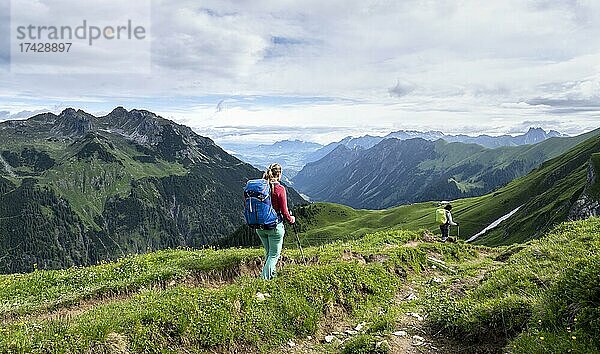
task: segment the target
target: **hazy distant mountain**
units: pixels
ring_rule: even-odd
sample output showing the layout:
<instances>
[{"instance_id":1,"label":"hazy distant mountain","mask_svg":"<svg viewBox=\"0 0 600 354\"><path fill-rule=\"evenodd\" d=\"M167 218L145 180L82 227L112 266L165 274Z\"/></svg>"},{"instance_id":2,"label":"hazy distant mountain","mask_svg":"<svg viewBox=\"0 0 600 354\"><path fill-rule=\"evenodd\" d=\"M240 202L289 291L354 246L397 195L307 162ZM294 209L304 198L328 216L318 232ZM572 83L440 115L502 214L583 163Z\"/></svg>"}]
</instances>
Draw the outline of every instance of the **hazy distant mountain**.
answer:
<instances>
[{"instance_id":1,"label":"hazy distant mountain","mask_svg":"<svg viewBox=\"0 0 600 354\"><path fill-rule=\"evenodd\" d=\"M443 133L439 131L424 131L426 132L407 130L401 130L390 133L382 138L395 138L401 140L406 140L410 139L419 138L426 140L434 141L440 139L442 139L447 136Z\"/></svg>"},{"instance_id":2,"label":"hazy distant mountain","mask_svg":"<svg viewBox=\"0 0 600 354\"><path fill-rule=\"evenodd\" d=\"M564 137L565 135L553 130L547 132L541 128L530 128L525 134L513 136L509 135L494 136L484 135L473 137L465 135L445 135L441 138L449 142L454 142L473 143L492 148L503 146L516 146L528 144L535 144L552 137Z\"/></svg>"},{"instance_id":3,"label":"hazy distant mountain","mask_svg":"<svg viewBox=\"0 0 600 354\"><path fill-rule=\"evenodd\" d=\"M251 164L257 168L263 170L272 163L276 162L281 164L287 177L292 177L305 165L307 156L324 146L317 143L298 140L283 140L267 145L263 144L259 145L253 144L237 144L227 143L221 144L226 150L242 160Z\"/></svg>"},{"instance_id":4,"label":"hazy distant mountain","mask_svg":"<svg viewBox=\"0 0 600 354\"><path fill-rule=\"evenodd\" d=\"M307 142L296 139L297 140L286 140L278 141L272 144L266 144L258 145L259 151L286 150L293 150L308 151L318 149L322 147L322 145L317 143L311 142Z\"/></svg>"},{"instance_id":5,"label":"hazy distant mountain","mask_svg":"<svg viewBox=\"0 0 600 354\"><path fill-rule=\"evenodd\" d=\"M432 141L442 139L448 142L457 142L478 144L485 147L492 148L504 146L515 146L538 143L552 137L564 137L565 135L553 130L547 132L541 128L531 128L524 134L514 136L510 135L505 135L495 136L485 135L471 136L463 134L455 135L448 135L438 131L428 131L424 132L414 131L408 131L402 130L391 133L382 138L396 138L400 140L405 140L415 138L420 138Z\"/></svg>"},{"instance_id":6,"label":"hazy distant mountain","mask_svg":"<svg viewBox=\"0 0 600 354\"><path fill-rule=\"evenodd\" d=\"M350 149L341 145L320 160L309 163L293 178L295 188L316 201L327 201L345 204L357 208L379 209L419 201L447 199L481 195L489 192L527 173L545 161L562 153L598 131L579 136L549 139L537 144L505 147L492 149L476 144L469 144L457 142L449 143L441 139L434 141L418 138L403 140L393 138L385 139L369 149Z\"/></svg>"},{"instance_id":7,"label":"hazy distant mountain","mask_svg":"<svg viewBox=\"0 0 600 354\"><path fill-rule=\"evenodd\" d=\"M39 268L56 268L89 264L127 254L172 247L197 247L218 242L243 224L242 188L248 179L261 177L260 171L228 154L210 139L196 134L190 128L162 118L148 111L117 108L106 116L96 117L80 110L66 109L60 114L44 113L25 120L0 122L0 251L3 260L0 264L0 273L30 271L36 263ZM289 189L290 202L295 203L303 201L293 189Z\"/></svg>"}]
</instances>

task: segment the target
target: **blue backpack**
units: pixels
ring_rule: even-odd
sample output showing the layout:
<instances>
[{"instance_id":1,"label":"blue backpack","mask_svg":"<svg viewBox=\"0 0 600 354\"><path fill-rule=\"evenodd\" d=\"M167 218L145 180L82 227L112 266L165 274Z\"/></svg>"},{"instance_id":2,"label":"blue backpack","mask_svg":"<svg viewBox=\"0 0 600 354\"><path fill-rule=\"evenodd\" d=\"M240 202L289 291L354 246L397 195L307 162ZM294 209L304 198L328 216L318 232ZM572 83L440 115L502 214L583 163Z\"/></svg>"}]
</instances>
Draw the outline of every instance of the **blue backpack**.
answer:
<instances>
[{"instance_id":1,"label":"blue backpack","mask_svg":"<svg viewBox=\"0 0 600 354\"><path fill-rule=\"evenodd\" d=\"M249 180L244 189L245 208L244 213L247 225L255 229L271 230L276 228L279 220L277 214L272 206L271 199L271 190L270 185L266 179L256 179L254 180Z\"/></svg>"}]
</instances>

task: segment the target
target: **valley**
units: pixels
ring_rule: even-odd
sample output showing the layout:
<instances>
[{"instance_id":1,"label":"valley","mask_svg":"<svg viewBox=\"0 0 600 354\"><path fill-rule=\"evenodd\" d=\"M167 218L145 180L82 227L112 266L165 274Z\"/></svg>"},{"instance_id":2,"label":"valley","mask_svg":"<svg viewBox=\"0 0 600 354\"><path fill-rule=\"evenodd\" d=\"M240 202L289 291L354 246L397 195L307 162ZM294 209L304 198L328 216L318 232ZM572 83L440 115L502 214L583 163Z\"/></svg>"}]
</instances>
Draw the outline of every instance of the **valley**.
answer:
<instances>
[{"instance_id":1,"label":"valley","mask_svg":"<svg viewBox=\"0 0 600 354\"><path fill-rule=\"evenodd\" d=\"M560 155L583 141L600 134L600 129L574 137L555 137L533 145L527 145L489 149L477 144L450 143L440 140L434 142L418 138L407 140L387 139L368 149L353 150L340 146L320 160L307 164L292 180L294 187L314 201L322 201L338 203L361 209L383 209L400 205L431 200L448 200L480 196L486 194L506 185L514 179L525 175L546 161Z\"/></svg>"}]
</instances>

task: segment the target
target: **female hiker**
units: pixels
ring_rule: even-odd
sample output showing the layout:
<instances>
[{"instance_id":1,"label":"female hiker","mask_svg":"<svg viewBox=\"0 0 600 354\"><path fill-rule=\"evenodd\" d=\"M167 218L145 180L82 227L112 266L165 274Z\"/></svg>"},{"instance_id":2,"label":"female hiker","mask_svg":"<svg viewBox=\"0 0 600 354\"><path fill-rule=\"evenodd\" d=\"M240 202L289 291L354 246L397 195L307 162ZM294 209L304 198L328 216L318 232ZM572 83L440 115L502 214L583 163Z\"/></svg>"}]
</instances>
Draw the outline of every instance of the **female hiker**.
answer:
<instances>
[{"instance_id":1,"label":"female hiker","mask_svg":"<svg viewBox=\"0 0 600 354\"><path fill-rule=\"evenodd\" d=\"M452 214L451 215L452 206L451 204L447 204L443 209L443 213L445 214L445 217L442 217L441 220L444 223L440 223L440 228L442 236L441 242L445 242L448 240L450 227L451 226L457 226L458 224L453 221Z\"/></svg>"},{"instance_id":2,"label":"female hiker","mask_svg":"<svg viewBox=\"0 0 600 354\"><path fill-rule=\"evenodd\" d=\"M276 276L276 265L280 256L282 248L284 235L285 231L283 222L285 220L294 225L295 221L295 217L290 214L288 210L287 203L286 189L280 182L282 174L282 166L274 162L268 167L263 176L263 178L269 182L271 189L271 200L272 206L277 214L277 226L273 229L256 229L257 233L265 249L265 263L262 271L261 278L269 280Z\"/></svg>"}]
</instances>

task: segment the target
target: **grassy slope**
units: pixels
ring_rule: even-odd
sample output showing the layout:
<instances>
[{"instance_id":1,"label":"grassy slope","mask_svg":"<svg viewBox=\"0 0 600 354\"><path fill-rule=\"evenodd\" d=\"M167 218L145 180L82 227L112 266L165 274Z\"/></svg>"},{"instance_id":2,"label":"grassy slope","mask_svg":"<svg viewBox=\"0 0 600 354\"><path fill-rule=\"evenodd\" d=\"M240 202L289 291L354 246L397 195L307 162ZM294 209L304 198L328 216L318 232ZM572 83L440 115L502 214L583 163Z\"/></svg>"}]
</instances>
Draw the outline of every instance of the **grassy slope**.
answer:
<instances>
[{"instance_id":1,"label":"grassy slope","mask_svg":"<svg viewBox=\"0 0 600 354\"><path fill-rule=\"evenodd\" d=\"M84 143L72 144L33 140L20 141L18 146L14 143L0 144L0 150L9 149L16 151L26 147L33 147L50 155L55 161L55 165L42 173L38 180L41 185L48 185L69 202L74 211L89 225L97 228L94 218L101 214L106 200L111 196L118 195L123 197L127 195L131 188L131 181L147 177L163 177L171 175L184 175L189 172L181 164L158 160L154 163L144 163L136 160L135 157L143 155L121 137L104 133L112 137L110 143L102 136L85 139L85 143L94 143L100 146L107 152L117 158L121 163L103 161L99 159L86 160L75 157L79 150L83 147Z\"/></svg>"},{"instance_id":2,"label":"grassy slope","mask_svg":"<svg viewBox=\"0 0 600 354\"><path fill-rule=\"evenodd\" d=\"M439 234L439 229L435 221L435 210L439 207L437 202L425 202L382 210L359 210L338 204L326 203L316 203L295 209L298 218L299 236L303 245L317 245L326 243L336 240L345 240L352 239L370 232L388 230L398 228L411 230L426 229ZM513 210L506 207L500 211L496 208L486 208L490 200L488 196L453 200L453 214L456 220L460 222L460 228L461 238L468 238L484 228L501 215L505 215L504 210ZM287 244L291 246L295 241L293 228L288 228L289 235L286 239ZM451 235L456 236L458 231L455 227L451 229Z\"/></svg>"},{"instance_id":3,"label":"grassy slope","mask_svg":"<svg viewBox=\"0 0 600 354\"><path fill-rule=\"evenodd\" d=\"M587 173L588 163L594 154L600 152L600 138L596 137L587 140L557 158L548 161L526 176L516 180L494 193L483 197L480 205L479 210L491 209L498 205L502 215L522 204L523 206L510 220L485 235L479 242L489 244L507 244L524 241L536 238L553 226L567 219L572 204L579 196L587 184Z\"/></svg>"},{"instance_id":4,"label":"grassy slope","mask_svg":"<svg viewBox=\"0 0 600 354\"><path fill-rule=\"evenodd\" d=\"M38 271L30 274L2 276L0 298L5 319L0 328L0 352L13 353L31 352L42 353L84 352L99 353L149 352L291 352L287 340L293 340L306 350L297 353L337 352L354 353L400 351L410 346L412 334L420 334L438 352L496 352L501 350L516 353L557 352L596 352L600 344L596 337L599 294L600 218L563 224L547 236L525 245L492 249L462 243L448 244L424 242L420 233L405 231L384 231L346 242L339 242L305 249L311 265L301 265L297 250L284 250L284 266L275 282L264 282L252 277L239 277L243 269L256 267L260 249L244 249L189 251L163 251L124 259L116 263L59 271ZM352 326L362 320L367 323L360 335L344 342L321 343L322 337L344 324ZM62 318L45 312L71 305L84 298L99 299L97 304ZM410 334L405 341L389 333L404 327ZM411 321L413 311L426 317L425 322ZM407 290L416 293L417 300L405 300ZM257 292L271 294L263 302L256 297Z\"/></svg>"},{"instance_id":5,"label":"grassy slope","mask_svg":"<svg viewBox=\"0 0 600 354\"><path fill-rule=\"evenodd\" d=\"M60 271L39 271L29 274L0 277L3 290L0 294L5 322L0 328L0 352L106 352L113 346L123 345L133 352L142 352L151 347L153 352L212 351L222 352L261 349L276 347L288 340L317 334L323 320L334 313L343 317L381 322L379 331L393 327L392 304L396 291L407 274L418 274L428 265L427 254L432 252L449 262L473 259L478 253L474 246L441 244L405 245L419 239L418 234L404 230L373 235L347 243L336 243L306 250L311 266L298 265L299 252L286 251L285 267L276 281L268 282L246 277L237 278L240 268L255 266L260 250L236 249L217 251L166 251L128 258L117 263ZM65 307L86 298L101 299L110 294L122 294L128 292L133 294L93 307L89 311L75 312L68 317L58 318L44 315L48 310ZM229 273L230 283L208 282L209 288L190 281L190 276L195 279L226 279ZM262 302L255 297L259 291L273 296ZM358 259L372 260L365 264Z\"/></svg>"},{"instance_id":6,"label":"grassy slope","mask_svg":"<svg viewBox=\"0 0 600 354\"><path fill-rule=\"evenodd\" d=\"M600 240L597 236L600 232L600 219L594 218L589 220L562 224L547 235L526 245L509 248L497 258L505 261L504 266L493 272L464 297L456 298L449 297L446 289L435 289L429 293L429 321L434 330L440 330L452 336L476 342L516 338L506 346L508 352L519 353L563 353L567 352L594 353L600 349L600 341L597 336L600 326L597 319L600 312L597 305L600 300Z\"/></svg>"},{"instance_id":7,"label":"grassy slope","mask_svg":"<svg viewBox=\"0 0 600 354\"><path fill-rule=\"evenodd\" d=\"M430 223L430 216L434 203L423 203L381 210L358 210L343 205L331 203L314 203L309 205L296 208L295 212L298 222L299 232L302 244L309 246L322 244L337 240L350 240L371 232L393 229L400 227L415 230L435 223ZM288 236L285 241L290 245L295 241L295 237ZM289 226L286 231L292 235L296 229Z\"/></svg>"}]
</instances>

